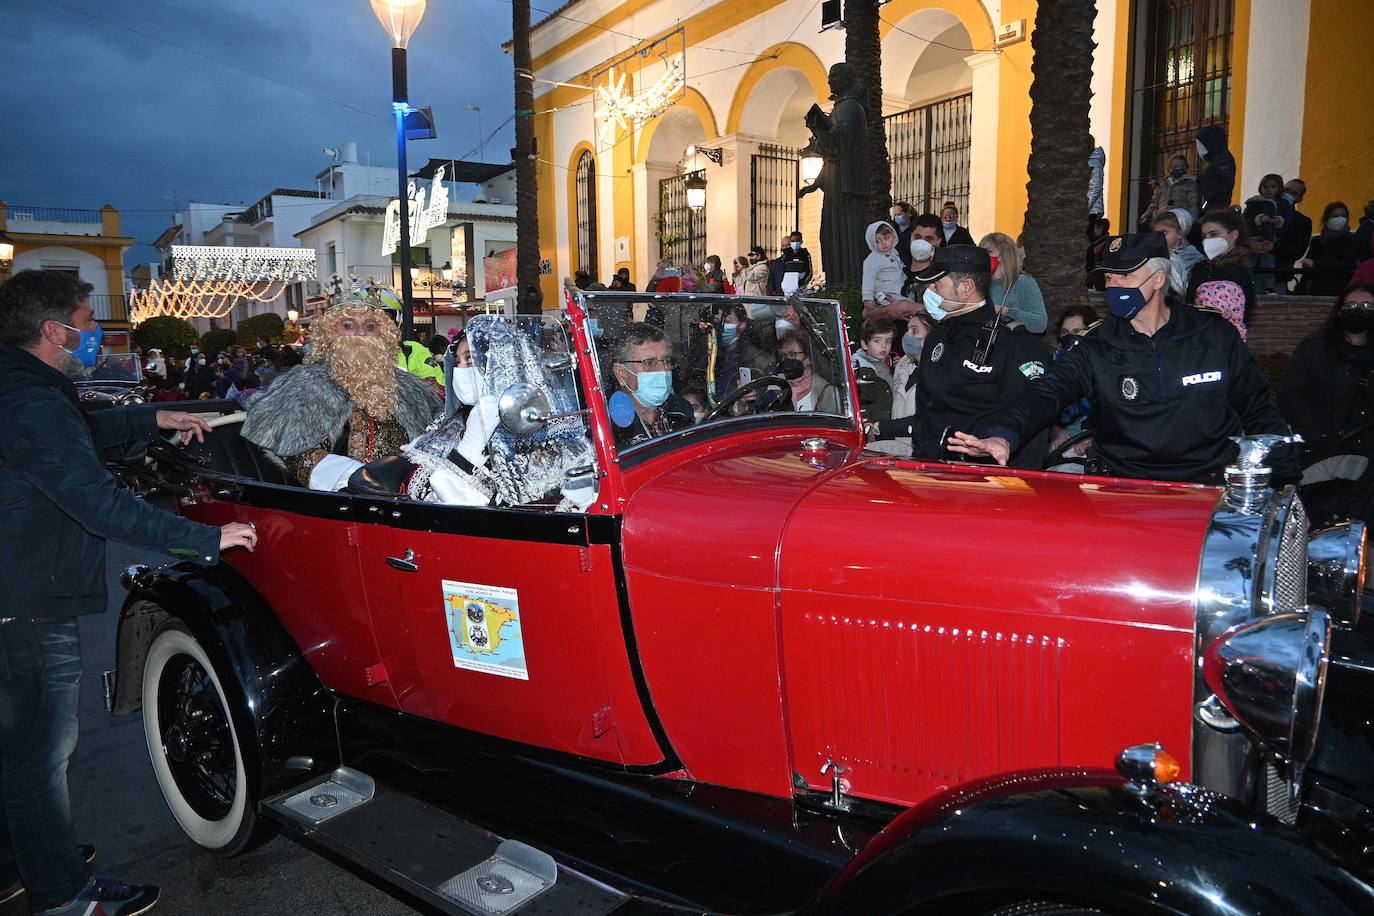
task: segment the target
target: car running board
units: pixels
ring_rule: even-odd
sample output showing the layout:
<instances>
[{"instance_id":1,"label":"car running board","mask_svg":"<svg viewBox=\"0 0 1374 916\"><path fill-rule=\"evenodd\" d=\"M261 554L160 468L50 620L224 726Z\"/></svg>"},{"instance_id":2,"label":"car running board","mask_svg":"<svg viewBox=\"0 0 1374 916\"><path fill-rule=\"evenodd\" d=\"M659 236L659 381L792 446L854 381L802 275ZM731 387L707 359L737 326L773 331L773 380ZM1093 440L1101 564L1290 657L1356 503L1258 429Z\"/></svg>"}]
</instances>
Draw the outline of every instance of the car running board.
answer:
<instances>
[{"instance_id":1,"label":"car running board","mask_svg":"<svg viewBox=\"0 0 1374 916\"><path fill-rule=\"evenodd\" d=\"M635 898L558 863L546 853L514 840L505 840L436 807L391 788L377 785L369 775L345 767L263 801L262 812L302 837L340 855L387 882L446 913L473 916L543 916L621 914L646 911Z\"/></svg>"}]
</instances>

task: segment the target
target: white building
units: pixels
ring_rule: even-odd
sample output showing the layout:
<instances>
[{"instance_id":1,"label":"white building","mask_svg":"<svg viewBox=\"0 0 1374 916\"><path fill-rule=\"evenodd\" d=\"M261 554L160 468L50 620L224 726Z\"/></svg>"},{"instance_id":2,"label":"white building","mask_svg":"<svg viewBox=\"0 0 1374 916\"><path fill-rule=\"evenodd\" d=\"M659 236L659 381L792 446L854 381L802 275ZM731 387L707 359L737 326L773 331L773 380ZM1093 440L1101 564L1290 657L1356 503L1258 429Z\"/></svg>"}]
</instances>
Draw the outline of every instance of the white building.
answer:
<instances>
[{"instance_id":1,"label":"white building","mask_svg":"<svg viewBox=\"0 0 1374 916\"><path fill-rule=\"evenodd\" d=\"M509 256L515 245L514 166L451 160L431 160L411 177L431 184L421 192L433 195L433 178L443 168L444 183L475 184L478 189L470 202L449 201L446 218L425 233L422 242L411 246L414 312L418 335L442 332L482 306L487 290L499 287L498 267L493 266L490 278L484 264L486 258ZM319 283L310 286L304 312L322 308L331 279L336 278L345 290L355 276L362 285L370 281L400 290L399 253L384 253L386 211L395 195L358 193L339 200L313 216L309 226L295 234L301 246L316 249ZM321 174L333 189L368 177L346 167L351 164L342 162ZM396 175L392 169L389 178L394 186Z\"/></svg>"}]
</instances>

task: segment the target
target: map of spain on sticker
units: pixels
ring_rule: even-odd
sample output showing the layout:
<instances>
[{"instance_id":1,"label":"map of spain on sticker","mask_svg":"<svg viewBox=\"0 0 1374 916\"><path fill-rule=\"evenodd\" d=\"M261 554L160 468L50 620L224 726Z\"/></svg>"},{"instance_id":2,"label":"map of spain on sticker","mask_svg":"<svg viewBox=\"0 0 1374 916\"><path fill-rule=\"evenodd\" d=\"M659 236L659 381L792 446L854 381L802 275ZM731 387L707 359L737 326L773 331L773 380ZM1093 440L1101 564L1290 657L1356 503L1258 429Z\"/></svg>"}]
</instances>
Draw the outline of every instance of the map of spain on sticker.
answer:
<instances>
[{"instance_id":1,"label":"map of spain on sticker","mask_svg":"<svg viewBox=\"0 0 1374 916\"><path fill-rule=\"evenodd\" d=\"M442 580L443 601L453 659L456 667L482 673L525 680L529 680L519 613L518 592L514 589L446 580Z\"/></svg>"}]
</instances>

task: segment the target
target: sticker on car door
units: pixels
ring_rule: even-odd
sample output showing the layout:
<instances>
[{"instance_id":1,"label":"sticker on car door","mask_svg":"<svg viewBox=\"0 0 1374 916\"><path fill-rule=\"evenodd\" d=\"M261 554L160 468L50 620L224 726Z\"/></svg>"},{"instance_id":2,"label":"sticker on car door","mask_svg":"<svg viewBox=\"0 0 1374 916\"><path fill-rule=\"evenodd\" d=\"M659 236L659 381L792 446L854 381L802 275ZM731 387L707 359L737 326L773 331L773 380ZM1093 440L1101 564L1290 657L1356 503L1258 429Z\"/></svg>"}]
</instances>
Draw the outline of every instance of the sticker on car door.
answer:
<instances>
[{"instance_id":1,"label":"sticker on car door","mask_svg":"<svg viewBox=\"0 0 1374 916\"><path fill-rule=\"evenodd\" d=\"M453 660L456 667L481 673L525 680L529 680L520 621L518 593L516 589L447 580L442 580L443 599Z\"/></svg>"}]
</instances>

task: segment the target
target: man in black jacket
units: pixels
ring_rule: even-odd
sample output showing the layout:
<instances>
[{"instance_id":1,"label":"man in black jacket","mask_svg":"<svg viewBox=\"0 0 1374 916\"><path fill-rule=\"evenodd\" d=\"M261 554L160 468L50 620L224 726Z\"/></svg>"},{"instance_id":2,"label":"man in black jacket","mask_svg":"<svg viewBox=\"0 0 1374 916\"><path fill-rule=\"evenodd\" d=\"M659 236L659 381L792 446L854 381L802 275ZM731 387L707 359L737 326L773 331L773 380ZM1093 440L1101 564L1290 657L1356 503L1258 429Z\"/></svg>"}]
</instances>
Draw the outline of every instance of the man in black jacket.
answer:
<instances>
[{"instance_id":1,"label":"man in black jacket","mask_svg":"<svg viewBox=\"0 0 1374 916\"><path fill-rule=\"evenodd\" d=\"M190 414L157 410L152 405L82 414L70 378L98 357L100 332L87 299L92 287L63 271L21 271L0 289L0 482L0 633L0 768L5 776L0 794L0 901L27 893L33 913L127 916L148 911L157 900L158 889L91 877L73 831L66 779L67 762L77 743L80 658L77 616L106 611L105 541L111 539L212 565L224 549L257 544L252 525L233 523L217 529L151 507L117 484L101 462L153 437L158 429L181 431L183 442L202 437L209 426Z\"/></svg>"},{"instance_id":2,"label":"man in black jacket","mask_svg":"<svg viewBox=\"0 0 1374 916\"><path fill-rule=\"evenodd\" d=\"M1098 459L1112 476L1218 484L1224 468L1237 452L1231 436L1290 432L1277 408L1269 385L1234 328L1225 318L1168 300L1169 252L1162 233L1147 233L1115 239L1101 268L1108 273L1108 318L1052 367L1043 380L1022 392L979 438L961 431L950 438L949 450L974 456L991 456L1003 465L1020 442L1050 426L1065 407L1087 397L1091 401L1096 443L1089 459ZM1278 462L1276 477L1297 476L1296 454L1288 447L1289 457Z\"/></svg>"},{"instance_id":3,"label":"man in black jacket","mask_svg":"<svg viewBox=\"0 0 1374 916\"><path fill-rule=\"evenodd\" d=\"M864 430L872 440L911 437L915 457L940 458L945 436L957 429L981 429L1013 398L1044 373L1048 354L1042 342L1017 322L1003 321L987 298L992 271L988 251L970 244L939 247L929 267L915 278L926 285L923 300L929 315L938 322L925 340L917 370L917 408L914 417L867 423ZM1026 436L1027 445L1017 451L1016 466L1039 469L1045 453L1045 436Z\"/></svg>"}]
</instances>

